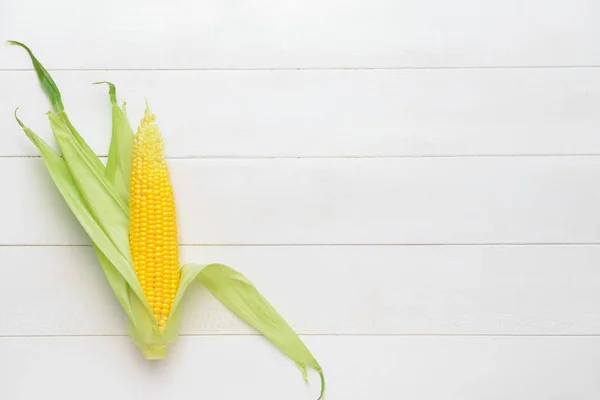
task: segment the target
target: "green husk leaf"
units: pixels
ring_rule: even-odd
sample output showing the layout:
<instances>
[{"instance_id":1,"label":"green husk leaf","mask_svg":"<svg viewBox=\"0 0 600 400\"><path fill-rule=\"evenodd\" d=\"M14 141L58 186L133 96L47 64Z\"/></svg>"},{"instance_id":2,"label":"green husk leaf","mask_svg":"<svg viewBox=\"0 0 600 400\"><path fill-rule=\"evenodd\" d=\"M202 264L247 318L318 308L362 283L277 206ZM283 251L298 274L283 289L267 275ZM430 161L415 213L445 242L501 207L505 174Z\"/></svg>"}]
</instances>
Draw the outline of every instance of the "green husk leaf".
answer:
<instances>
[{"instance_id":1,"label":"green husk leaf","mask_svg":"<svg viewBox=\"0 0 600 400\"><path fill-rule=\"evenodd\" d=\"M25 45L17 41L8 41L8 43L22 47L28 52L37 75L44 91L50 99L54 110L60 117L67 126L73 136L78 143L96 168L103 171L104 170L104 166L93 151L74 127L64 111L64 107L59 89L51 76L48 72L34 55L32 51Z\"/></svg>"},{"instance_id":2,"label":"green husk leaf","mask_svg":"<svg viewBox=\"0 0 600 400\"><path fill-rule=\"evenodd\" d=\"M104 173L105 167L100 160L96 154L89 146L87 143L74 127L67 115L66 112L58 112L57 114L69 130L70 133L82 150L90 163L99 173Z\"/></svg>"},{"instance_id":3,"label":"green husk leaf","mask_svg":"<svg viewBox=\"0 0 600 400\"><path fill-rule=\"evenodd\" d=\"M53 109L56 111L64 111L64 106L62 102L60 91L51 76L34 55L32 51L27 46L22 43L17 41L9 40L8 43L22 47L28 52L39 80L45 92L49 97L52 103Z\"/></svg>"},{"instance_id":4,"label":"green husk leaf","mask_svg":"<svg viewBox=\"0 0 600 400\"><path fill-rule=\"evenodd\" d=\"M49 112L48 115L51 127L60 149L73 177L81 191L84 198L88 199L89 206L98 218L100 215L113 218L113 212L118 218L115 222L119 222L119 227L123 226L128 227L128 208L126 203L116 192L114 186L104 174L105 171L100 171L96 168L90 158L72 135L71 132L57 113ZM93 201L99 198L106 199L103 202L99 201L95 202ZM93 158L98 159L94 154ZM100 208L95 209L96 206Z\"/></svg>"},{"instance_id":5,"label":"green husk leaf","mask_svg":"<svg viewBox=\"0 0 600 400\"><path fill-rule=\"evenodd\" d=\"M56 186L74 215L99 251L104 255L123 277L127 283L140 299L147 304L137 277L129 259L121 253L116 245L106 233L93 215L79 190L76 182L73 178L65 160L58 155L48 144L18 119L15 113L15 117L25 133L32 142L39 150L48 171ZM123 293L117 293L118 297L122 297ZM146 309L151 310L148 304Z\"/></svg>"},{"instance_id":6,"label":"green husk leaf","mask_svg":"<svg viewBox=\"0 0 600 400\"><path fill-rule=\"evenodd\" d=\"M107 84L109 87L109 95L112 106L112 133L107 162L106 167L106 176L115 186L119 194L128 202L129 192L129 180L131 171L134 133L131 127L125 111L125 104L123 104L123 108L119 107L117 102L115 85L109 82L97 82L94 84Z\"/></svg>"},{"instance_id":7,"label":"green husk leaf","mask_svg":"<svg viewBox=\"0 0 600 400\"><path fill-rule=\"evenodd\" d=\"M89 211L114 246L127 261L128 268L122 270L115 266L123 275L126 281L145 307L148 314L154 316L144 295L134 270L129 251L129 218L127 206L110 181L95 168L70 132L55 113L49 113L49 118L56 138L72 177ZM92 241L96 241L91 236Z\"/></svg>"},{"instance_id":8,"label":"green husk leaf","mask_svg":"<svg viewBox=\"0 0 600 400\"><path fill-rule=\"evenodd\" d=\"M27 127L17 118L19 123L28 137L38 148L46 165L47 169L66 202L94 244L94 248L107 279L130 322L130 333L135 342L142 350L146 356L152 356L151 351L161 350L160 347L148 350L149 346L157 344L165 344L165 340L159 332L151 309L144 295L130 260L121 251L94 216L94 213L90 211L88 203L78 188L65 159L61 158L47 143ZM68 132L58 132L58 136L64 141L63 148L67 148L67 154L76 151L68 146L77 146L72 138L69 142ZM78 173L90 173L91 169L84 164L77 167ZM106 218L108 213L117 214L123 211L115 212L118 207L113 201L113 210L101 215ZM87 181L93 184L103 179L95 176ZM61 130L56 119L54 129ZM102 187L100 189L90 193L102 194ZM97 203L103 196L99 195L93 200ZM110 204L112 200L104 200L105 205ZM119 243L126 246L128 240Z\"/></svg>"},{"instance_id":9,"label":"green husk leaf","mask_svg":"<svg viewBox=\"0 0 600 400\"><path fill-rule=\"evenodd\" d=\"M172 307L172 313L178 313L183 298L191 283L197 280L207 288L216 298L248 324L260 332L289 357L299 366L305 379L307 366L313 368L321 376L321 386L320 399L324 392L325 384L323 370L309 350L285 320L265 298L261 295L253 284L242 274L223 264L210 264L206 265L192 264L185 264L181 270L181 280L179 289Z\"/></svg>"}]
</instances>

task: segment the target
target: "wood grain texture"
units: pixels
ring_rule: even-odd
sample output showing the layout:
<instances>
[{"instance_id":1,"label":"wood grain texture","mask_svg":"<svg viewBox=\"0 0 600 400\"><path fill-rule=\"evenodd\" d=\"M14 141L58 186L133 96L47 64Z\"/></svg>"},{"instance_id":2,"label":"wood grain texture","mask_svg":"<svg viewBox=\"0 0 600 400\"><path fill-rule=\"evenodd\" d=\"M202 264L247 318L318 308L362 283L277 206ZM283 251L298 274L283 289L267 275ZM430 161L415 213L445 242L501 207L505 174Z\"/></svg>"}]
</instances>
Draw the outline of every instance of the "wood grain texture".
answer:
<instances>
[{"instance_id":1,"label":"wood grain texture","mask_svg":"<svg viewBox=\"0 0 600 400\"><path fill-rule=\"evenodd\" d=\"M600 241L600 229L597 219L600 196L600 157L448 158L372 159L239 159L171 160L170 164L178 209L181 244L385 244L587 243ZM0 217L10 229L0 229L0 245L29 244L59 245L88 243L48 176L40 159L5 159L0 159L0 185L5 192Z\"/></svg>"},{"instance_id":2,"label":"wood grain texture","mask_svg":"<svg viewBox=\"0 0 600 400\"><path fill-rule=\"evenodd\" d=\"M148 69L183 68L311 68L545 66L600 65L600 52L596 38L600 36L600 29L595 22L600 16L600 8L597 2L585 0L515 0L484 2L476 0L458 0L451 2L436 0L374 0L370 1L314 0L293 3L269 0L253 3L175 0L166 5L158 0L121 2L116 0L103 1L89 6L75 0L58 0L51 3L30 0L6 2L1 6L0 37L22 41L37 49L49 68L89 69L122 68ZM30 68L24 57L1 56L0 68Z\"/></svg>"},{"instance_id":3,"label":"wood grain texture","mask_svg":"<svg viewBox=\"0 0 600 400\"><path fill-rule=\"evenodd\" d=\"M338 400L374 398L378 399L451 400L499 400L523 398L534 400L563 399L592 400L600 396L600 384L596 378L600 369L600 337L476 338L452 337L405 338L391 337L304 337L306 343L320 360L328 379L327 400ZM145 362L126 337L81 337L77 338L0 338L0 351L3 355L0 368L3 378L3 392L9 399L28 399L44 397L51 393L60 393L63 398L78 398L83 392L89 400L107 399L156 400L168 398L196 398L218 400L248 398L301 400L316 398L318 391L318 381L313 374L310 386L304 384L296 367L260 337L184 337L173 347L168 359L160 362Z\"/></svg>"},{"instance_id":4,"label":"wood grain texture","mask_svg":"<svg viewBox=\"0 0 600 400\"><path fill-rule=\"evenodd\" d=\"M600 68L567 68L563 69L405 70L283 71L54 71L53 75L62 91L67 111L79 130L99 155L106 155L110 136L110 107L105 87L91 86L92 81L110 80L118 86L119 97L127 102L132 127L138 126L146 97L157 115L170 157L356 157L442 155L584 154L600 153L600 112ZM50 107L33 71L0 71L0 84L4 94L0 99L0 156L37 156L36 150L23 135L11 114L18 105L21 118L44 137L52 139L45 112Z\"/></svg>"},{"instance_id":5,"label":"wood grain texture","mask_svg":"<svg viewBox=\"0 0 600 400\"><path fill-rule=\"evenodd\" d=\"M600 269L600 246L463 246L352 247L183 247L182 262L223 262L243 272L290 322L299 333L334 335L437 335L441 334L454 335L583 335L600 334ZM105 279L90 247L1 247L0 253L0 336L63 335L126 335L127 329L123 313ZM184 307L182 334L255 334L252 330L226 309L198 284L190 293Z\"/></svg>"}]
</instances>

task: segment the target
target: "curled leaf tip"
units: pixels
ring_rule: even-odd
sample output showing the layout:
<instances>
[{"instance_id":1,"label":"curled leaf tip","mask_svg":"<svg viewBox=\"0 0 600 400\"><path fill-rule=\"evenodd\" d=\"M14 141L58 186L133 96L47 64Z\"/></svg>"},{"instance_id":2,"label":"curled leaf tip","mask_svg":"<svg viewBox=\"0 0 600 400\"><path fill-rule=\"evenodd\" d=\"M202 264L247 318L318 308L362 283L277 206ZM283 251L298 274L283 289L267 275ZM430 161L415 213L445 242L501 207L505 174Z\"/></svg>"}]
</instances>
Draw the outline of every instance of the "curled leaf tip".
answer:
<instances>
[{"instance_id":1,"label":"curled leaf tip","mask_svg":"<svg viewBox=\"0 0 600 400\"><path fill-rule=\"evenodd\" d=\"M34 65L36 60L34 55L30 48L24 44L18 41L10 40L9 40L6 42L12 45L16 45L19 46L23 48L27 51L34 62Z\"/></svg>"},{"instance_id":2,"label":"curled leaf tip","mask_svg":"<svg viewBox=\"0 0 600 400\"><path fill-rule=\"evenodd\" d=\"M321 400L322 399L324 395L326 383L325 385L325 379L324 374L322 370L319 370L318 372L320 376L321 384L321 389L320 394L317 400Z\"/></svg>"},{"instance_id":3,"label":"curled leaf tip","mask_svg":"<svg viewBox=\"0 0 600 400\"><path fill-rule=\"evenodd\" d=\"M110 88L115 88L115 85L112 83L108 81L96 81L98 82L93 82L93 85L103 84L107 84Z\"/></svg>"},{"instance_id":4,"label":"curled leaf tip","mask_svg":"<svg viewBox=\"0 0 600 400\"><path fill-rule=\"evenodd\" d=\"M22 121L18 118L17 114L19 107L17 107L14 112L14 116L19 125L23 128L25 128L25 126Z\"/></svg>"},{"instance_id":5,"label":"curled leaf tip","mask_svg":"<svg viewBox=\"0 0 600 400\"><path fill-rule=\"evenodd\" d=\"M22 47L28 50L29 50L27 46L20 42L13 40L7 40L6 43L14 45L17 45Z\"/></svg>"},{"instance_id":6,"label":"curled leaf tip","mask_svg":"<svg viewBox=\"0 0 600 400\"><path fill-rule=\"evenodd\" d=\"M118 106L116 96L116 88L114 84L110 82L106 81L98 81L100 82L96 82L92 83L95 85L100 84L107 84L109 87L109 94L111 103L115 106Z\"/></svg>"}]
</instances>

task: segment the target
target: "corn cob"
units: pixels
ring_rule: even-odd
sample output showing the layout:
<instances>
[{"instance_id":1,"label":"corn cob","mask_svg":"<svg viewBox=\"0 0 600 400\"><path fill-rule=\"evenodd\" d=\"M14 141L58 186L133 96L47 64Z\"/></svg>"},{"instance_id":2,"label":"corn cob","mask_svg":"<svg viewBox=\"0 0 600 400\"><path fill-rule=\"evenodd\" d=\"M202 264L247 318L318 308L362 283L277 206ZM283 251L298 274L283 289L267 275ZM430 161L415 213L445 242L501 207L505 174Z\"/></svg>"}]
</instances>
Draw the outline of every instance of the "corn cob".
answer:
<instances>
[{"instance_id":1,"label":"corn cob","mask_svg":"<svg viewBox=\"0 0 600 400\"><path fill-rule=\"evenodd\" d=\"M164 153L162 138L154 121L155 117L147 107L145 113L134 139L129 203L130 209L130 248L134 267L143 290L153 311L160 330L164 330L170 310L176 294L180 278L175 207L174 197Z\"/></svg>"}]
</instances>

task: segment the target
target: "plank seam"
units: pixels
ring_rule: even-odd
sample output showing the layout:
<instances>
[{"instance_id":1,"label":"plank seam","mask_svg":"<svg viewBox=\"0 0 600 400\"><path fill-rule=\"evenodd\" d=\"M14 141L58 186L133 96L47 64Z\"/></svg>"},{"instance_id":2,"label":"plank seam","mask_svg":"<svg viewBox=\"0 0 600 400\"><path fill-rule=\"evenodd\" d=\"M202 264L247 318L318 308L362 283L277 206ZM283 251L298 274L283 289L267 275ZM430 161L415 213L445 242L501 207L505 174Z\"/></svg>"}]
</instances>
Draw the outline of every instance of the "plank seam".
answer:
<instances>
[{"instance_id":1,"label":"plank seam","mask_svg":"<svg viewBox=\"0 0 600 400\"><path fill-rule=\"evenodd\" d=\"M599 157L600 153L570 153L558 154L550 153L548 154L457 154L439 155L433 154L411 155L310 155L282 156L222 155L200 156L167 156L167 159L174 160L257 160L329 160L341 160L345 159L362 160L382 159L383 160L434 158L446 158L450 159L461 158L480 158L484 159L493 158L560 158ZM35 155L0 155L0 160L5 159L41 159L41 156ZM107 158L107 154L97 154L98 157Z\"/></svg>"},{"instance_id":2,"label":"plank seam","mask_svg":"<svg viewBox=\"0 0 600 400\"><path fill-rule=\"evenodd\" d=\"M483 337L530 337L534 338L539 337L553 337L557 338L568 337L600 337L600 334L403 334L351 333L347 334L329 333L299 333L298 336L309 337ZM45 334L29 335L26 334L22 335L0 335L0 339L21 338L65 338L88 337L130 337L126 334ZM179 337L213 337L217 336L226 337L263 337L263 335L256 333L193 333L185 334L178 334Z\"/></svg>"},{"instance_id":3,"label":"plank seam","mask_svg":"<svg viewBox=\"0 0 600 400\"><path fill-rule=\"evenodd\" d=\"M72 72L81 71L183 71L374 71L397 70L499 70L522 69L570 69L593 68L600 68L600 65L591 64L589 65L538 65L516 66L441 66L437 67L433 66L427 67L288 67L270 68L266 67L262 68L48 68L47 71L62 71ZM33 71L33 68L0 68L0 72L10 72Z\"/></svg>"}]
</instances>

